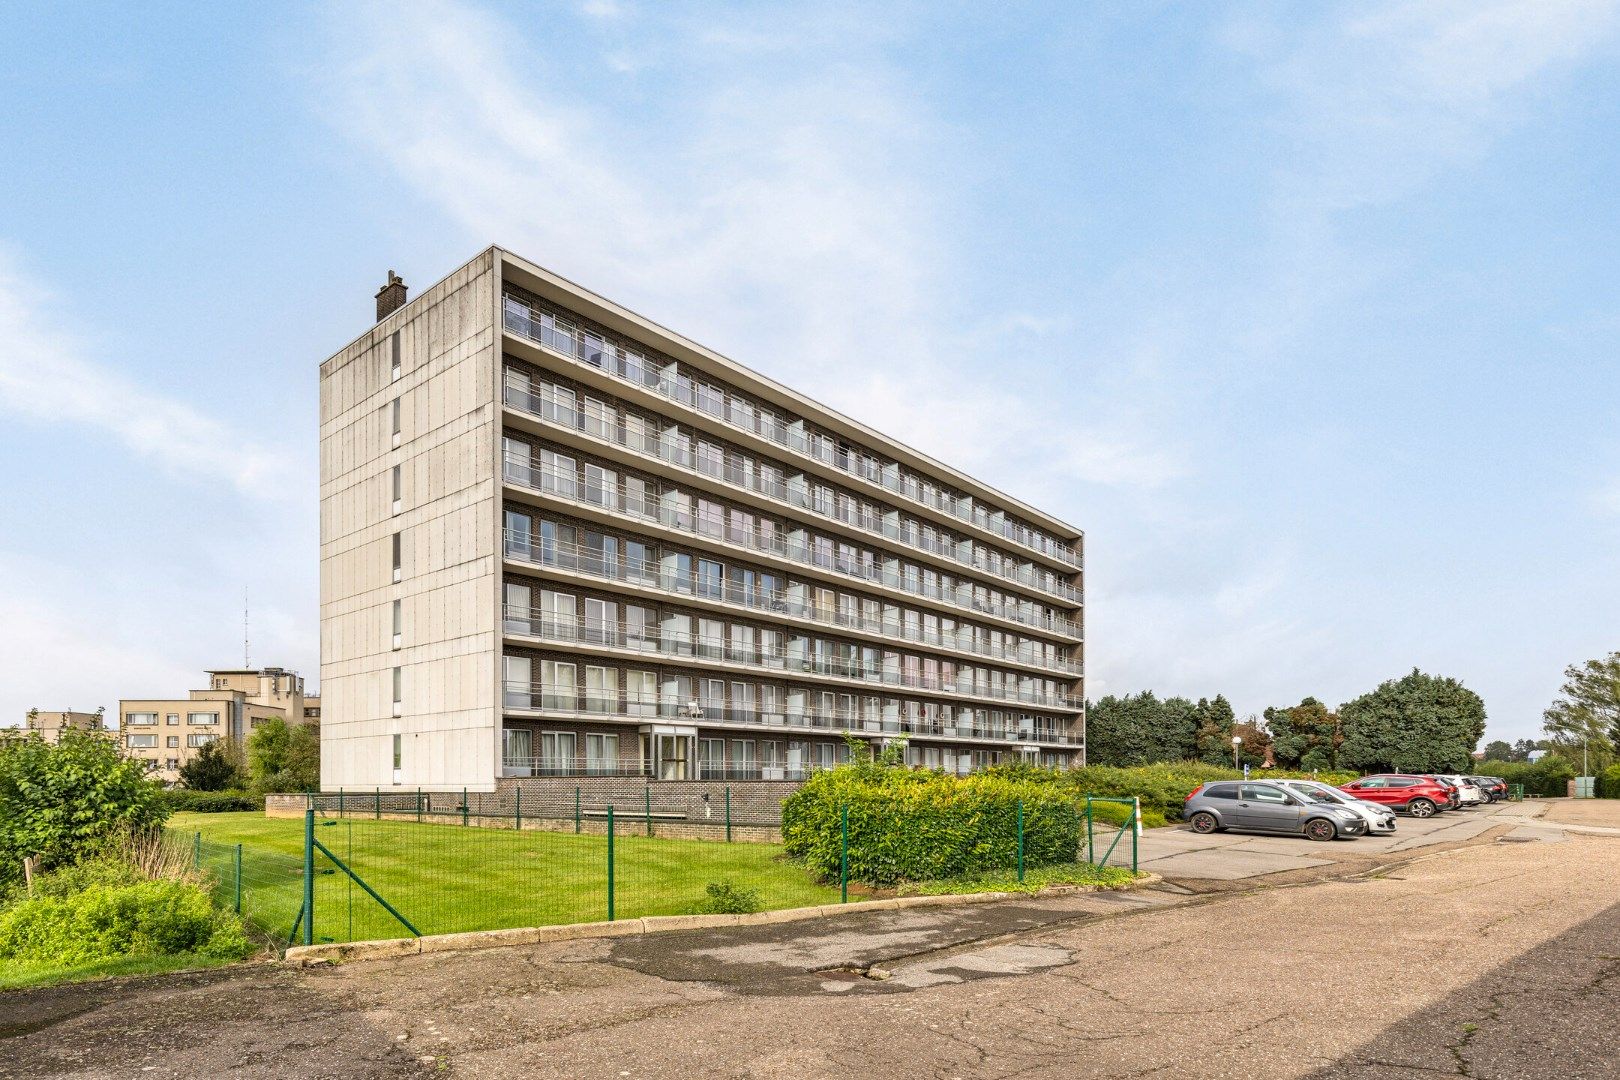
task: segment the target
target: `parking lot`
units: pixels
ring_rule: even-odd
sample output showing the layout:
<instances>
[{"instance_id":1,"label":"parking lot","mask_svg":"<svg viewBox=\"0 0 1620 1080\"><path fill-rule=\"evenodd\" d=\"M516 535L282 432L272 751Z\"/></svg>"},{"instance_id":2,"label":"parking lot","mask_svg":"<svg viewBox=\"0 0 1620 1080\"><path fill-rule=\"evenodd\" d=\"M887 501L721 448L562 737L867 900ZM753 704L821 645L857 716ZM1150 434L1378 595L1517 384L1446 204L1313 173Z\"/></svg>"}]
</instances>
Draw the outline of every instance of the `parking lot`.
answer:
<instances>
[{"instance_id":1,"label":"parking lot","mask_svg":"<svg viewBox=\"0 0 1620 1080\"><path fill-rule=\"evenodd\" d=\"M1232 832L1199 835L1184 824L1145 832L1140 841L1139 867L1196 891L1208 891L1208 883L1240 881L1267 875L1331 867L1344 863L1368 863L1397 854L1464 844L1498 828L1517 838L1554 839L1560 835L1558 829L1549 829L1539 816L1551 804L1532 801L1519 803L1500 803L1445 812L1426 819L1398 816L1397 832L1391 836L1368 836L1316 844L1297 836L1271 836Z\"/></svg>"}]
</instances>

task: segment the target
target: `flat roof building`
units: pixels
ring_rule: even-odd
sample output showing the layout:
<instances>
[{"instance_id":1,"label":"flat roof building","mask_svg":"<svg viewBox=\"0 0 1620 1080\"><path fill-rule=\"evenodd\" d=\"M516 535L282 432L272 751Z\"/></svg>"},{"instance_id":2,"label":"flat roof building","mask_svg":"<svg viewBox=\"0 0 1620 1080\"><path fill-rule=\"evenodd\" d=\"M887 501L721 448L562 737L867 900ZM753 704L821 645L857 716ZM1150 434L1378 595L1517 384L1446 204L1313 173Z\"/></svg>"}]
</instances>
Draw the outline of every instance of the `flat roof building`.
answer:
<instances>
[{"instance_id":1,"label":"flat roof building","mask_svg":"<svg viewBox=\"0 0 1620 1080\"><path fill-rule=\"evenodd\" d=\"M187 697L172 699L122 699L119 703L120 729L119 738L125 755L144 761L155 778L171 784L179 781L179 769L207 744L221 739L241 749L256 727L277 717L291 723L318 723L319 697L305 698L303 676L281 668L224 669L207 671L208 687L189 691ZM315 701L316 717L309 718L307 705Z\"/></svg>"},{"instance_id":2,"label":"flat roof building","mask_svg":"<svg viewBox=\"0 0 1620 1080\"><path fill-rule=\"evenodd\" d=\"M509 252L492 247L411 301L394 273L377 296L377 325L320 366L322 786L493 789L501 776L642 775L660 779L786 779L843 759L846 733L875 743L905 737L908 762L962 772L1009 758L1061 765L1084 761L1082 534L1072 527Z\"/></svg>"},{"instance_id":3,"label":"flat roof building","mask_svg":"<svg viewBox=\"0 0 1620 1080\"><path fill-rule=\"evenodd\" d=\"M58 744L65 729L74 728L88 732L98 732L104 730L101 712L61 711L44 711L33 709L26 715L24 728L27 732L39 734L47 743Z\"/></svg>"}]
</instances>

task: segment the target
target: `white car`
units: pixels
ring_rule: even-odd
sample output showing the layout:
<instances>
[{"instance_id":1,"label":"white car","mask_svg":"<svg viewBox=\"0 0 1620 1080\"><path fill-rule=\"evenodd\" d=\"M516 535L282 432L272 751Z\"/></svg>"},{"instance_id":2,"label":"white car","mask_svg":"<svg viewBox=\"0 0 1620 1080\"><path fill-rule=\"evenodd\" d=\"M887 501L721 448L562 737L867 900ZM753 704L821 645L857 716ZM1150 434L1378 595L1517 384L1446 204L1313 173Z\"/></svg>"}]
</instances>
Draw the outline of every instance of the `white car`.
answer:
<instances>
[{"instance_id":1,"label":"white car","mask_svg":"<svg viewBox=\"0 0 1620 1080\"><path fill-rule=\"evenodd\" d=\"M1457 789L1459 798L1459 806L1466 805L1478 805L1487 801L1482 791L1470 778L1462 775L1438 774L1438 778L1447 782Z\"/></svg>"},{"instance_id":2,"label":"white car","mask_svg":"<svg viewBox=\"0 0 1620 1080\"><path fill-rule=\"evenodd\" d=\"M1396 820L1394 812L1386 806L1356 798L1330 785L1319 781L1290 779L1272 779L1270 783L1291 789L1315 799L1328 801L1347 807L1360 815L1367 823L1369 835L1392 834L1396 831Z\"/></svg>"}]
</instances>

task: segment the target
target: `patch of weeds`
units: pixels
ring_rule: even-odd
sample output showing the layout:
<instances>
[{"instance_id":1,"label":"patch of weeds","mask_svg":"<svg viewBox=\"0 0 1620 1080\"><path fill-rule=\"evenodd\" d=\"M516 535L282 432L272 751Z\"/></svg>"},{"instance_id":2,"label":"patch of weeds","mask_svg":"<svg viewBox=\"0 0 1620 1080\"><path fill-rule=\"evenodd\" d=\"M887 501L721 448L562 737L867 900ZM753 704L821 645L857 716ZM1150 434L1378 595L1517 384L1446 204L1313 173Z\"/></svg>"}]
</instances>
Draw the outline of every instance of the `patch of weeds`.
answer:
<instances>
[{"instance_id":1,"label":"patch of weeds","mask_svg":"<svg viewBox=\"0 0 1620 1080\"><path fill-rule=\"evenodd\" d=\"M699 904L699 914L749 914L761 911L763 907L758 891L738 887L729 881L709 883L706 887L706 898Z\"/></svg>"},{"instance_id":2,"label":"patch of weeds","mask_svg":"<svg viewBox=\"0 0 1620 1080\"><path fill-rule=\"evenodd\" d=\"M955 878L903 884L898 891L900 895L951 895L990 892L1036 893L1050 886L1079 886L1102 890L1123 888L1135 881L1139 875L1127 869L1111 867L1099 868L1086 863L1069 863L1027 868L1023 879L1020 883L1015 869L1001 870Z\"/></svg>"}]
</instances>

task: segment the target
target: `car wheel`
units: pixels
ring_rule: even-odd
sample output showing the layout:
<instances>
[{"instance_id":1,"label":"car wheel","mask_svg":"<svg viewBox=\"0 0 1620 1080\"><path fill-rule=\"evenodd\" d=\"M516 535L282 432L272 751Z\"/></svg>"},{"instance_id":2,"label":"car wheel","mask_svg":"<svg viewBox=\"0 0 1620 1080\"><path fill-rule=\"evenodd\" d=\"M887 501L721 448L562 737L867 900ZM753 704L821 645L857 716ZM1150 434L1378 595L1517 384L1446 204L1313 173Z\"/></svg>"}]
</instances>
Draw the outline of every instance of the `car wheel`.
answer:
<instances>
[{"instance_id":1,"label":"car wheel","mask_svg":"<svg viewBox=\"0 0 1620 1080\"><path fill-rule=\"evenodd\" d=\"M1436 804L1427 799L1419 798L1411 801L1407 806L1407 811L1412 817L1421 819L1432 817L1436 811Z\"/></svg>"},{"instance_id":2,"label":"car wheel","mask_svg":"<svg viewBox=\"0 0 1620 1080\"><path fill-rule=\"evenodd\" d=\"M1333 822L1324 818L1317 818L1307 821L1304 827L1304 836L1313 841L1330 841L1335 839L1337 835L1337 829Z\"/></svg>"},{"instance_id":3,"label":"car wheel","mask_svg":"<svg viewBox=\"0 0 1620 1080\"><path fill-rule=\"evenodd\" d=\"M1190 825L1194 832L1201 834L1208 834L1219 830L1219 823L1213 814L1206 812L1199 812L1194 814L1190 820Z\"/></svg>"}]
</instances>

